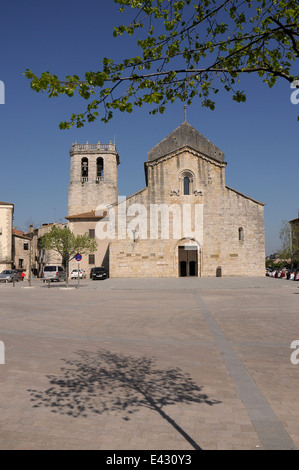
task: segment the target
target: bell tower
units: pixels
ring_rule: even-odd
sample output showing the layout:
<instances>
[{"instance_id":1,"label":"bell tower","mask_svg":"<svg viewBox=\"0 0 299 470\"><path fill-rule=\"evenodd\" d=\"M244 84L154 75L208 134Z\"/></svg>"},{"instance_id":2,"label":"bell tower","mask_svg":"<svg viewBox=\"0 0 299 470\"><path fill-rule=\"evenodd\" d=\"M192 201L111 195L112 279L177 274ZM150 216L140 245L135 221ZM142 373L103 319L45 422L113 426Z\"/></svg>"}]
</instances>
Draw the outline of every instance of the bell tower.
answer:
<instances>
[{"instance_id":1,"label":"bell tower","mask_svg":"<svg viewBox=\"0 0 299 470\"><path fill-rule=\"evenodd\" d=\"M75 141L70 152L70 178L68 198L68 215L75 215L95 210L100 205L108 205L116 203L118 199L118 172L119 156L117 152L115 144L102 144L99 142L96 144L79 144Z\"/></svg>"}]
</instances>

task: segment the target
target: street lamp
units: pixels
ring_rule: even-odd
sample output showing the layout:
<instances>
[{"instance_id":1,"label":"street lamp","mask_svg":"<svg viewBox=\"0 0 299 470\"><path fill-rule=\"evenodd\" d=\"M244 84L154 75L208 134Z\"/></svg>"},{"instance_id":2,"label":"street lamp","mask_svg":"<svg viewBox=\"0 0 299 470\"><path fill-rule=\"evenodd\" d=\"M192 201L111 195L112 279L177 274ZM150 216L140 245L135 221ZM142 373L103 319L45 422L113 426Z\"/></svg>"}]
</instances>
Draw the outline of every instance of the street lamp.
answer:
<instances>
[{"instance_id":1,"label":"street lamp","mask_svg":"<svg viewBox=\"0 0 299 470\"><path fill-rule=\"evenodd\" d=\"M31 275L32 263L32 248L33 230L33 225L30 225L29 242L29 273L28 280L30 288L31 286L31 281L32 273Z\"/></svg>"}]
</instances>

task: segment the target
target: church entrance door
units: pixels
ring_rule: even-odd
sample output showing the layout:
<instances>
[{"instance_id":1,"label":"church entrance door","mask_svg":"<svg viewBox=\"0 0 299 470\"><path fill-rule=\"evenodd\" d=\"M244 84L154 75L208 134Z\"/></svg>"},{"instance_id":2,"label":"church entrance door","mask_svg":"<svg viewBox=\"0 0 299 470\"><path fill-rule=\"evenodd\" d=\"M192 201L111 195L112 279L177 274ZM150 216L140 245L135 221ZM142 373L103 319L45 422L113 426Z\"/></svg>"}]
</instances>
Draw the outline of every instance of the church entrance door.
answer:
<instances>
[{"instance_id":1,"label":"church entrance door","mask_svg":"<svg viewBox=\"0 0 299 470\"><path fill-rule=\"evenodd\" d=\"M183 277L198 276L198 251L197 247L191 246L178 246L179 251L178 255L179 267L179 277Z\"/></svg>"}]
</instances>

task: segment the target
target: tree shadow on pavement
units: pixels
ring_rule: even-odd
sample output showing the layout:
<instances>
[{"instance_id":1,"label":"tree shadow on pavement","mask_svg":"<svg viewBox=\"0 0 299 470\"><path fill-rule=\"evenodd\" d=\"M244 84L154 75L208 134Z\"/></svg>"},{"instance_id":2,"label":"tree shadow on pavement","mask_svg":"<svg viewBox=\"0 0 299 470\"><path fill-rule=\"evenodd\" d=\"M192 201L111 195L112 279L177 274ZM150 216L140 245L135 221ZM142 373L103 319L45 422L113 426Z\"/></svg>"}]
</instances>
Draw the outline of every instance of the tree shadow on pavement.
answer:
<instances>
[{"instance_id":1,"label":"tree shadow on pavement","mask_svg":"<svg viewBox=\"0 0 299 470\"><path fill-rule=\"evenodd\" d=\"M107 412L119 412L123 414L123 419L129 420L131 415L141 407L145 407L155 411L178 431L189 443L195 450L201 450L200 446L165 412L163 408L170 405L195 403L213 405L222 402L210 399L192 379L189 374L182 372L179 368L157 369L155 360L144 357L137 358L120 354L115 354L105 350L100 350L95 353L84 351L77 351L79 358L75 360L63 360L66 366L62 368L62 376L48 376L51 386L46 391L29 390L34 407L45 406L51 408L51 412L65 414L74 417L88 417L89 413L101 414Z\"/></svg>"}]
</instances>

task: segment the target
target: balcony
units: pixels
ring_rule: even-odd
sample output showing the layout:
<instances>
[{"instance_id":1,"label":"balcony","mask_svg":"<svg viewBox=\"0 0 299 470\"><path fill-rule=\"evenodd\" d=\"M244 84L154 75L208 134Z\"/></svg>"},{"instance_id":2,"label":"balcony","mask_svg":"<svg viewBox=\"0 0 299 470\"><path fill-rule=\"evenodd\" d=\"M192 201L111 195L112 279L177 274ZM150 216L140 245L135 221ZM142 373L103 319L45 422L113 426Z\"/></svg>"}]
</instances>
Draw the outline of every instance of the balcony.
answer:
<instances>
[{"instance_id":1,"label":"balcony","mask_svg":"<svg viewBox=\"0 0 299 470\"><path fill-rule=\"evenodd\" d=\"M99 142L96 144L91 144L87 142L84 144L79 144L76 142L72 144L72 148L71 151L74 152L81 152L93 150L93 151L102 152L116 152L116 145L110 142L109 144L102 144Z\"/></svg>"}]
</instances>

